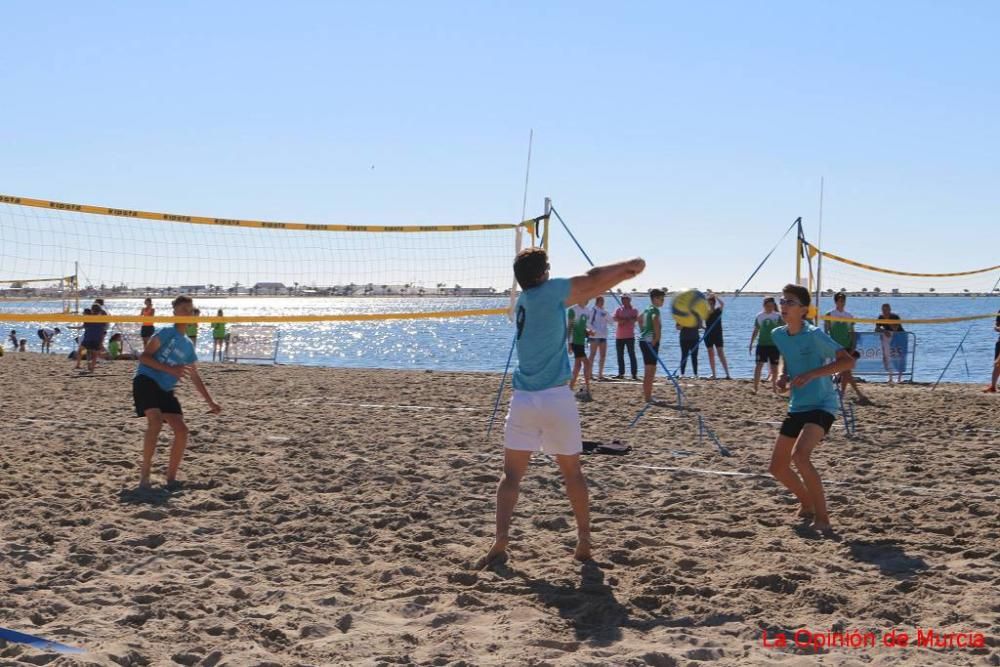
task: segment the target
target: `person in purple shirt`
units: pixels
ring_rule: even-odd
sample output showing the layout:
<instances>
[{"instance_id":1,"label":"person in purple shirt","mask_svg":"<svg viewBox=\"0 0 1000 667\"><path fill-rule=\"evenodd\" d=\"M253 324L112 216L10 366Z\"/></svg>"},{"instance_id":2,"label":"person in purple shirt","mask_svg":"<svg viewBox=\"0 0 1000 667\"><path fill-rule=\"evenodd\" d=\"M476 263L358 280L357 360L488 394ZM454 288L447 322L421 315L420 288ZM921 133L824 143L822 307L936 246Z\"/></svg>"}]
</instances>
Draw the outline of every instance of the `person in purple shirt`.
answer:
<instances>
[{"instance_id":1,"label":"person in purple shirt","mask_svg":"<svg viewBox=\"0 0 1000 667\"><path fill-rule=\"evenodd\" d=\"M635 351L635 328L639 313L637 309L632 306L630 295L623 295L621 299L622 305L615 311L613 316L616 326L616 348L618 367L618 373L614 378L619 379L624 379L624 351L628 350L632 379L638 381L637 370L637 363Z\"/></svg>"}]
</instances>

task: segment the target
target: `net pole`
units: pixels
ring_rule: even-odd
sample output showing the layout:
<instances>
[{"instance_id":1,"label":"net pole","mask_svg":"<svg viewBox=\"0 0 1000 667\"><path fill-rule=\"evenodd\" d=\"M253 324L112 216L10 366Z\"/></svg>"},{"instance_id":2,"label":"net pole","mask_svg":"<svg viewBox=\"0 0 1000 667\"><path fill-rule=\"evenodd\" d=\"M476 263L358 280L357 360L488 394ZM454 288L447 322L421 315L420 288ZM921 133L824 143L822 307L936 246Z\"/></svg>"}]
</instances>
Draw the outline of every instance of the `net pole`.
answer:
<instances>
[{"instance_id":1,"label":"net pole","mask_svg":"<svg viewBox=\"0 0 1000 667\"><path fill-rule=\"evenodd\" d=\"M821 176L820 187L819 206L818 229L818 250L815 293L816 313L816 325L819 325L821 316L820 309L822 262L823 260L822 249L823 215L824 185L824 178Z\"/></svg>"}]
</instances>

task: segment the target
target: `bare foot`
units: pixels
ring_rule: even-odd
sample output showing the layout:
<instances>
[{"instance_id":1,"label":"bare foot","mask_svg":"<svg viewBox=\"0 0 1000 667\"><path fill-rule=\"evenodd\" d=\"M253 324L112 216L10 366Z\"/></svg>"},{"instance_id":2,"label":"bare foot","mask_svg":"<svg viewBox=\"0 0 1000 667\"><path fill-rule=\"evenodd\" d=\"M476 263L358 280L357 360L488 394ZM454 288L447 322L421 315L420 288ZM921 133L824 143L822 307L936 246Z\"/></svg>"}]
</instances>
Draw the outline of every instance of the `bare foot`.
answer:
<instances>
[{"instance_id":1,"label":"bare foot","mask_svg":"<svg viewBox=\"0 0 1000 667\"><path fill-rule=\"evenodd\" d=\"M814 530L821 533L827 533L832 532L832 526L828 520L822 521L818 520L814 520L810 527Z\"/></svg>"},{"instance_id":2,"label":"bare foot","mask_svg":"<svg viewBox=\"0 0 1000 667\"><path fill-rule=\"evenodd\" d=\"M577 545L574 554L575 559L582 562L588 561L592 559L591 551L592 543L590 536L579 536Z\"/></svg>"},{"instance_id":3,"label":"bare foot","mask_svg":"<svg viewBox=\"0 0 1000 667\"><path fill-rule=\"evenodd\" d=\"M815 514L814 508L804 505L800 505L800 509L796 512L796 516L800 518L813 518Z\"/></svg>"},{"instance_id":4,"label":"bare foot","mask_svg":"<svg viewBox=\"0 0 1000 667\"><path fill-rule=\"evenodd\" d=\"M148 490L151 488L151 484L149 478L140 478L139 489L142 490Z\"/></svg>"},{"instance_id":5,"label":"bare foot","mask_svg":"<svg viewBox=\"0 0 1000 667\"><path fill-rule=\"evenodd\" d=\"M509 542L509 538L497 538L487 554L477 562L475 569L480 570L484 569L494 563L503 559L506 555L506 549Z\"/></svg>"}]
</instances>

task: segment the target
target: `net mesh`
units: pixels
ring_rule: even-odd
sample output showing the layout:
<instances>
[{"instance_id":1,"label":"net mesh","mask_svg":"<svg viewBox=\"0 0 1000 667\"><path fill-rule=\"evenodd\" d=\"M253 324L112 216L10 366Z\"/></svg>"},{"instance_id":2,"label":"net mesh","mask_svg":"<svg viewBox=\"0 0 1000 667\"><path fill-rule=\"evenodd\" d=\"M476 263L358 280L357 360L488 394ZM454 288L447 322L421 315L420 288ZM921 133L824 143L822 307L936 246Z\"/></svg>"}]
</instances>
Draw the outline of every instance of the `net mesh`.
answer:
<instances>
[{"instance_id":1,"label":"net mesh","mask_svg":"<svg viewBox=\"0 0 1000 667\"><path fill-rule=\"evenodd\" d=\"M181 293L222 296L388 296L407 297L456 296L502 296L512 288L511 263L519 234L542 218L520 224L381 228L271 223L136 212L2 196L0 200L0 290L7 296L59 297L74 283L84 295L112 297L166 296ZM322 315L326 304L318 301L299 316ZM436 307L405 309L415 314L436 312ZM335 310L342 316L350 312L341 305Z\"/></svg>"}]
</instances>

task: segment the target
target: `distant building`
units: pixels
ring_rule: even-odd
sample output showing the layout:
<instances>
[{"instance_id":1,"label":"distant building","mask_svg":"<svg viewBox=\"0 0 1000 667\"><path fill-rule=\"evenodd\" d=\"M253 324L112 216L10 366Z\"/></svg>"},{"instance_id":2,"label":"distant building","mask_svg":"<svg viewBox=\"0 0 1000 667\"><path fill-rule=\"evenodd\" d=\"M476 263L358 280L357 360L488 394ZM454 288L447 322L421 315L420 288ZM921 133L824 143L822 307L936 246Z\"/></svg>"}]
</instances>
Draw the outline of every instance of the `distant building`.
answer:
<instances>
[{"instance_id":1,"label":"distant building","mask_svg":"<svg viewBox=\"0 0 1000 667\"><path fill-rule=\"evenodd\" d=\"M254 285L252 289L255 293L272 294L284 293L287 291L287 287L281 282L259 282Z\"/></svg>"},{"instance_id":2,"label":"distant building","mask_svg":"<svg viewBox=\"0 0 1000 667\"><path fill-rule=\"evenodd\" d=\"M179 291L184 294L197 294L206 291L207 289L205 285L183 285L179 287Z\"/></svg>"}]
</instances>

